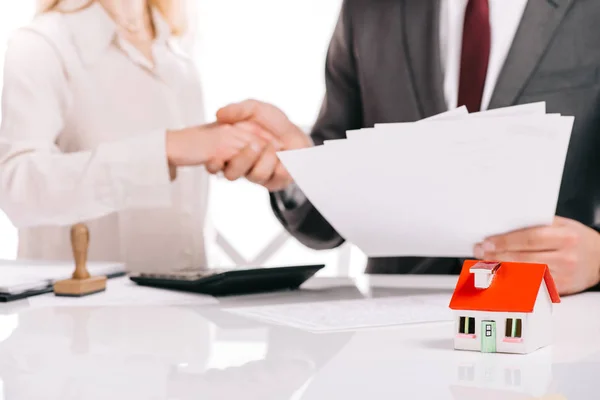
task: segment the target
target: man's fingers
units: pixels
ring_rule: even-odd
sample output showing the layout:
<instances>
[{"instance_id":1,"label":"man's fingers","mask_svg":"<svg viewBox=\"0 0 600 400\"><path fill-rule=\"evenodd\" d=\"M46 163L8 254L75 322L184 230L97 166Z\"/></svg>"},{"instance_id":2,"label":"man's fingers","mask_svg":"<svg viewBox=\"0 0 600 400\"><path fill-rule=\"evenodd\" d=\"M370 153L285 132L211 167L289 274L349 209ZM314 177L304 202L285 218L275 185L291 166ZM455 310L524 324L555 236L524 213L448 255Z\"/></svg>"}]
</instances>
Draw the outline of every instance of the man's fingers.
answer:
<instances>
[{"instance_id":1,"label":"man's fingers","mask_svg":"<svg viewBox=\"0 0 600 400\"><path fill-rule=\"evenodd\" d=\"M255 100L247 100L242 102L229 105L220 109L217 113L217 120L222 123L234 124L239 122L251 120L278 137L282 136L297 129L282 111L273 105Z\"/></svg>"},{"instance_id":2,"label":"man's fingers","mask_svg":"<svg viewBox=\"0 0 600 400\"><path fill-rule=\"evenodd\" d=\"M263 138L268 141L272 140L275 137L259 125L254 123L250 121L244 120L245 121L238 122L234 124L235 127Z\"/></svg>"},{"instance_id":3,"label":"man's fingers","mask_svg":"<svg viewBox=\"0 0 600 400\"><path fill-rule=\"evenodd\" d=\"M271 192L279 191L284 189L292 183L292 179L291 177L283 165L279 162L271 179L263 185Z\"/></svg>"},{"instance_id":4,"label":"man's fingers","mask_svg":"<svg viewBox=\"0 0 600 400\"><path fill-rule=\"evenodd\" d=\"M217 173L222 171L226 163L222 160L213 159L207 163L205 167L208 172L212 174L217 174Z\"/></svg>"},{"instance_id":5,"label":"man's fingers","mask_svg":"<svg viewBox=\"0 0 600 400\"><path fill-rule=\"evenodd\" d=\"M261 137L258 133L258 131L254 132L248 129L244 129L244 125L236 124L234 125L223 125L226 127L224 132L228 133L232 139L236 139L238 141L248 144L257 141L262 141Z\"/></svg>"},{"instance_id":6,"label":"man's fingers","mask_svg":"<svg viewBox=\"0 0 600 400\"><path fill-rule=\"evenodd\" d=\"M559 260L561 253L556 251L528 252L520 252L489 253L484 253L484 259L486 260L504 262L538 263L547 264L556 264Z\"/></svg>"},{"instance_id":7,"label":"man's fingers","mask_svg":"<svg viewBox=\"0 0 600 400\"><path fill-rule=\"evenodd\" d=\"M575 223L577 223L577 221L570 219L558 216L555 216L554 219L553 225L558 226L569 226Z\"/></svg>"},{"instance_id":8,"label":"man's fingers","mask_svg":"<svg viewBox=\"0 0 600 400\"><path fill-rule=\"evenodd\" d=\"M235 124L234 126L247 132L249 132L261 138L267 142L272 144L275 149L279 150L283 148L283 143L273 134L265 129L261 126L253 122L249 121L242 121Z\"/></svg>"},{"instance_id":9,"label":"man's fingers","mask_svg":"<svg viewBox=\"0 0 600 400\"><path fill-rule=\"evenodd\" d=\"M494 253L484 253L484 260L504 262L535 263L539 263L548 265L553 273L571 276L579 265L577 257L572 252L562 251L544 251L540 252L516 252Z\"/></svg>"},{"instance_id":10,"label":"man's fingers","mask_svg":"<svg viewBox=\"0 0 600 400\"><path fill-rule=\"evenodd\" d=\"M549 251L547 252L518 252L496 253L486 253L482 259L491 261L529 263L536 263L548 265L560 293L563 294L569 291L573 286L578 284L575 280L577 275L576 271L579 264L577 259L571 252L559 251Z\"/></svg>"},{"instance_id":11,"label":"man's fingers","mask_svg":"<svg viewBox=\"0 0 600 400\"><path fill-rule=\"evenodd\" d=\"M247 175L246 178L250 181L261 185L265 183L270 180L273 176L278 163L279 162L274 149L271 145L266 147L258 161Z\"/></svg>"},{"instance_id":12,"label":"man's fingers","mask_svg":"<svg viewBox=\"0 0 600 400\"><path fill-rule=\"evenodd\" d=\"M256 107L258 106L258 102L251 100L247 100L240 103L234 103L226 106L218 110L216 115L217 119L220 123L224 123L235 124L235 123L248 120L252 118L256 112Z\"/></svg>"},{"instance_id":13,"label":"man's fingers","mask_svg":"<svg viewBox=\"0 0 600 400\"><path fill-rule=\"evenodd\" d=\"M240 153L230 160L228 162L224 170L224 175L228 180L233 181L238 179L246 175L261 156L262 148L254 143L245 147Z\"/></svg>"},{"instance_id":14,"label":"man's fingers","mask_svg":"<svg viewBox=\"0 0 600 400\"><path fill-rule=\"evenodd\" d=\"M573 245L576 240L570 230L562 227L550 226L548 227L539 227L520 230L509 233L488 238L479 245L483 251L501 253L507 252L532 251L549 251Z\"/></svg>"}]
</instances>

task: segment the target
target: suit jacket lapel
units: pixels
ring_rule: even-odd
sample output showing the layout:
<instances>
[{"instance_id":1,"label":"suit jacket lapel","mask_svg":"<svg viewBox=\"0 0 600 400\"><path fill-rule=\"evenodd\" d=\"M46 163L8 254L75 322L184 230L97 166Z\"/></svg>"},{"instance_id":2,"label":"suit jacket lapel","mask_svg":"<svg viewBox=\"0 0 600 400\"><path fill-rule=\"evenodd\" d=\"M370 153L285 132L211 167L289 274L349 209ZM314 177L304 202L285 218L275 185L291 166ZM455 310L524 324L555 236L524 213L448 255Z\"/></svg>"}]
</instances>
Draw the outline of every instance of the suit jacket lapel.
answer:
<instances>
[{"instance_id":1,"label":"suit jacket lapel","mask_svg":"<svg viewBox=\"0 0 600 400\"><path fill-rule=\"evenodd\" d=\"M402 2L403 8L402 12L404 33L404 45L414 94L418 105L421 118L423 118L443 112L447 109L443 92L443 78L440 57L439 30L439 0L411 0Z\"/></svg>"},{"instance_id":2,"label":"suit jacket lapel","mask_svg":"<svg viewBox=\"0 0 600 400\"><path fill-rule=\"evenodd\" d=\"M513 105L540 61L556 30L574 0L529 0L524 13L523 17L500 75L490 102L489 108L498 108Z\"/></svg>"}]
</instances>

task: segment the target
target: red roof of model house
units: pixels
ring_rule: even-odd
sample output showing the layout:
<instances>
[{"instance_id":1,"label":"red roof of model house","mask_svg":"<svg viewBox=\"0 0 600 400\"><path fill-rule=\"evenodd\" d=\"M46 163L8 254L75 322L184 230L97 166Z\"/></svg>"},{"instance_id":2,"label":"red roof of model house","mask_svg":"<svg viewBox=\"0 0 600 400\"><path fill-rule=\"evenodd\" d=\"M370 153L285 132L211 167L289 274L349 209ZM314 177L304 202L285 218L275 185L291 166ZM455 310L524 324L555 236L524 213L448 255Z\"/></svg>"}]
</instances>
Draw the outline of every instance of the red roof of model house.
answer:
<instances>
[{"instance_id":1,"label":"red roof of model house","mask_svg":"<svg viewBox=\"0 0 600 400\"><path fill-rule=\"evenodd\" d=\"M543 264L504 262L500 263L494 262L483 262L475 260L467 260L464 264L455 290L450 303L450 308L454 310L466 310L504 312L521 312L528 313L533 311L541 284L545 281L552 303L560 303L560 298L553 279L547 265ZM484 289L475 287L475 274L470 270L473 267L486 273L494 273L490 286Z\"/></svg>"}]
</instances>

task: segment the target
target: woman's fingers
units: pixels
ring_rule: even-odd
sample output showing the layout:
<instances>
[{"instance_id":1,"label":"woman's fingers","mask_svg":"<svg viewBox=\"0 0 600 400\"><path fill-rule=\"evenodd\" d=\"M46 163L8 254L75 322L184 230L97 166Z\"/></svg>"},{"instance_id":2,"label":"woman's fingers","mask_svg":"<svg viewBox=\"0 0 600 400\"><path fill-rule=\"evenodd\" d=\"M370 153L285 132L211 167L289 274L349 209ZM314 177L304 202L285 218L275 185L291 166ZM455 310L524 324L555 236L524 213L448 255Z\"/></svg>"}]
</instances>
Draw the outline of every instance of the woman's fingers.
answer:
<instances>
[{"instance_id":1,"label":"woman's fingers","mask_svg":"<svg viewBox=\"0 0 600 400\"><path fill-rule=\"evenodd\" d=\"M252 134L259 137L268 143L270 143L277 150L283 149L283 145L281 141L273 134L254 122L248 121L243 121L235 124L232 126L239 128L244 131Z\"/></svg>"}]
</instances>

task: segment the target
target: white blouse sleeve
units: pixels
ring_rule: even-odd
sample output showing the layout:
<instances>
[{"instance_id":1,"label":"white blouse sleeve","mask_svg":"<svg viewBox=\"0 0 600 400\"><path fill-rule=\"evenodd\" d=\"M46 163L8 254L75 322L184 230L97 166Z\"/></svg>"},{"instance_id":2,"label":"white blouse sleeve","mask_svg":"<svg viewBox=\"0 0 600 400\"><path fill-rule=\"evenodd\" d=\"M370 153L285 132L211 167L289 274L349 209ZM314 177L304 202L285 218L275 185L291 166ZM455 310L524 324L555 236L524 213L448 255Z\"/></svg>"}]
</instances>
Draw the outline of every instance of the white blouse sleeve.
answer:
<instances>
[{"instance_id":1,"label":"white blouse sleeve","mask_svg":"<svg viewBox=\"0 0 600 400\"><path fill-rule=\"evenodd\" d=\"M127 208L168 207L171 203L171 187L166 156L166 131L142 132L136 136L113 142L103 143L91 151L64 153L55 145L62 130L70 99L68 81L57 51L43 36L33 31L21 30L12 39L6 53L2 102L2 118L0 129L0 206L17 227L48 225L66 225L97 218Z\"/></svg>"}]
</instances>

